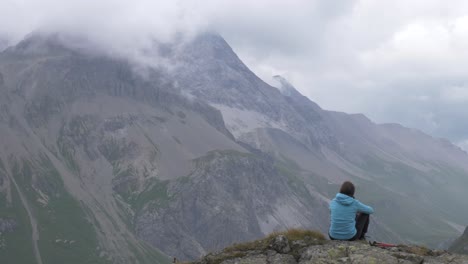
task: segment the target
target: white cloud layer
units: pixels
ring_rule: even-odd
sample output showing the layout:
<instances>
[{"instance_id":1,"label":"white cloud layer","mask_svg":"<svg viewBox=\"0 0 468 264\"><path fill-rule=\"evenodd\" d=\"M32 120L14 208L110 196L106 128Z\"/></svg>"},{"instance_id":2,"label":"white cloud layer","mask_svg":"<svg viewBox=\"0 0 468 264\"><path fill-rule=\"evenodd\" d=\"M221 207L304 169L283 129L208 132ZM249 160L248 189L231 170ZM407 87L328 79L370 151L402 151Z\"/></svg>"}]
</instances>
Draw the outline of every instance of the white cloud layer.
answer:
<instances>
[{"instance_id":1,"label":"white cloud layer","mask_svg":"<svg viewBox=\"0 0 468 264\"><path fill-rule=\"evenodd\" d=\"M468 152L468 140L463 141L459 142L458 141L458 145L463 149Z\"/></svg>"},{"instance_id":2,"label":"white cloud layer","mask_svg":"<svg viewBox=\"0 0 468 264\"><path fill-rule=\"evenodd\" d=\"M130 55L135 50L147 48L153 40L170 41L180 33L194 34L200 31L213 30L222 34L246 63L261 77L267 79L274 74L282 74L302 92L325 108L350 112L362 112L379 122L398 122L405 125L419 128L434 135L449 138L455 142L463 142L468 139L468 112L466 108L468 98L468 1L460 0L347 0L282 0L203 0L171 0L165 1L143 0L0 0L0 49L4 38L14 43L33 30L62 31L79 35L101 48Z\"/></svg>"}]
</instances>

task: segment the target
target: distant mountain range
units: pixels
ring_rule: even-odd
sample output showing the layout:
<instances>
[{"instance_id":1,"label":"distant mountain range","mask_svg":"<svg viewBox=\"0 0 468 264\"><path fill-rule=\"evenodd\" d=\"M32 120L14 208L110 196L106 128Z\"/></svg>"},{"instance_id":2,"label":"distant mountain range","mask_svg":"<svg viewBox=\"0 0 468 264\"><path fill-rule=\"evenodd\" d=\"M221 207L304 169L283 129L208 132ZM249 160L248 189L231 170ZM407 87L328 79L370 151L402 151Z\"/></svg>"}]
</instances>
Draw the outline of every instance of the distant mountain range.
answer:
<instances>
[{"instance_id":1,"label":"distant mountain range","mask_svg":"<svg viewBox=\"0 0 468 264\"><path fill-rule=\"evenodd\" d=\"M465 201L465 189L468 184L468 154L448 141L434 138L419 131L394 124L376 124L361 114L348 114L324 110L301 94L281 76L275 76L276 87L269 86L246 67L220 35L204 33L187 42L156 46L147 59L160 66L137 65L133 60L112 57L85 49L72 48L56 35L31 34L28 38L0 53L0 248L0 262L15 263L169 263L169 256L193 260L206 253L234 243L258 238L273 231L296 227L316 229L326 233L328 228L328 202L336 193L342 181L351 180L357 184L357 198L377 209L369 233L373 240L420 243L432 246L461 234L468 218Z\"/></svg>"}]
</instances>

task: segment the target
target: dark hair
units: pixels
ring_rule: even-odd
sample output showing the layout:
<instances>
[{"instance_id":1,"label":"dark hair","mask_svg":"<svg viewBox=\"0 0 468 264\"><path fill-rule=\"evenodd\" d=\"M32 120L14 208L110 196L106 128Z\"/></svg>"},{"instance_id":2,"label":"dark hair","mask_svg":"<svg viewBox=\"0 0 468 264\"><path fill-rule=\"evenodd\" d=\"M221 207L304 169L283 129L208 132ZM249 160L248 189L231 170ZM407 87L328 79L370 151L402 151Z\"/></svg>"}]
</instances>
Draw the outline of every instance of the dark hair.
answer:
<instances>
[{"instance_id":1,"label":"dark hair","mask_svg":"<svg viewBox=\"0 0 468 264\"><path fill-rule=\"evenodd\" d=\"M354 197L355 190L355 186L349 181L345 181L342 185L340 189L340 193L347 195L347 196Z\"/></svg>"}]
</instances>

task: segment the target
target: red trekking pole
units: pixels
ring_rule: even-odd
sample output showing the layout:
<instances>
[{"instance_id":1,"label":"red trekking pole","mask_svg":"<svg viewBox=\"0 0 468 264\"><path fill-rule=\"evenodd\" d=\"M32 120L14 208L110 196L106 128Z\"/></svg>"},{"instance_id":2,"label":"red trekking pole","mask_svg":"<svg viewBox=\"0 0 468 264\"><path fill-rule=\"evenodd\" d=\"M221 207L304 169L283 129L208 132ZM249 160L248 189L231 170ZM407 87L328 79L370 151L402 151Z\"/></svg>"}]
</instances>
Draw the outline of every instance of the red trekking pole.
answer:
<instances>
[{"instance_id":1,"label":"red trekking pole","mask_svg":"<svg viewBox=\"0 0 468 264\"><path fill-rule=\"evenodd\" d=\"M398 245L394 244L385 243L373 241L374 242L369 242L370 246L374 246L382 248L387 248L398 247Z\"/></svg>"}]
</instances>

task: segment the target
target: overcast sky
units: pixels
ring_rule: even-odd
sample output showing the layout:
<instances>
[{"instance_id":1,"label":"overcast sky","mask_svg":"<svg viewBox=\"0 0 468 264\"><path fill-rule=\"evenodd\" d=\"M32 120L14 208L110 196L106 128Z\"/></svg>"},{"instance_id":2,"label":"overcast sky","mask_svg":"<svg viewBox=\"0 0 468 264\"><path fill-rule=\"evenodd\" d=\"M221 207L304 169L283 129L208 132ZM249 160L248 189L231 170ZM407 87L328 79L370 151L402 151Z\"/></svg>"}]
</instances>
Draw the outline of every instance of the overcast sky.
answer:
<instances>
[{"instance_id":1,"label":"overcast sky","mask_svg":"<svg viewBox=\"0 0 468 264\"><path fill-rule=\"evenodd\" d=\"M207 0L203 1L173 0L164 1L140 0L0 0L0 47L5 39L13 43L35 29L78 33L103 47L126 51L144 47L153 39L169 42L177 32L196 33L200 31L213 30L223 35L244 62L258 75L267 81L273 75L282 74L300 91L325 109L364 113L376 122L397 122L410 127L415 127L435 136L448 138L468 150L468 1L460 0L297 0Z\"/></svg>"}]
</instances>

